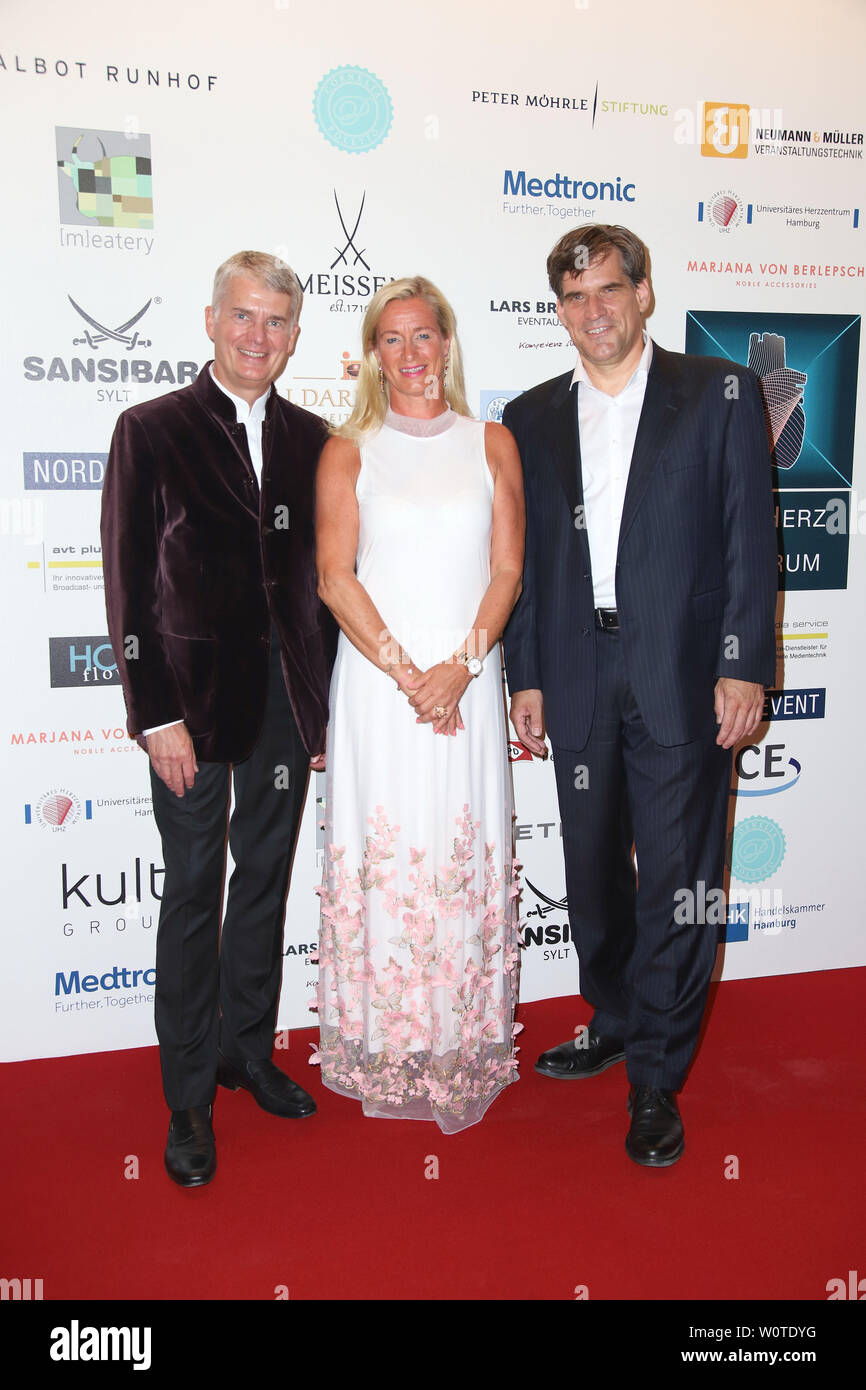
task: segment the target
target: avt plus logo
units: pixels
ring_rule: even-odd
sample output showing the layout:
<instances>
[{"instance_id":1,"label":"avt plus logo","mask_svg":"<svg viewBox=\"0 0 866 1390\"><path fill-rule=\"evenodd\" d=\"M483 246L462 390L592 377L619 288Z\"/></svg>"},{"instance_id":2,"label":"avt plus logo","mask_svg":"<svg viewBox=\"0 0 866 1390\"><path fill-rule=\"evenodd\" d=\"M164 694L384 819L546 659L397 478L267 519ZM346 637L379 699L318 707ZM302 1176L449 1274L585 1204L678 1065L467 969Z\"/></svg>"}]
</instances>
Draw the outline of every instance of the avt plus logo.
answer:
<instances>
[{"instance_id":1,"label":"avt plus logo","mask_svg":"<svg viewBox=\"0 0 866 1390\"><path fill-rule=\"evenodd\" d=\"M748 104L737 104L713 102L704 102L701 137L701 154L706 157L716 157L746 159L749 150L750 108Z\"/></svg>"},{"instance_id":2,"label":"avt plus logo","mask_svg":"<svg viewBox=\"0 0 866 1390\"><path fill-rule=\"evenodd\" d=\"M82 803L77 796L66 788L56 788L44 794L36 803L25 803L24 818L26 825L36 824L55 832L67 830L80 821L82 816ZM88 799L83 802L84 820L92 820L92 801Z\"/></svg>"},{"instance_id":3,"label":"avt plus logo","mask_svg":"<svg viewBox=\"0 0 866 1390\"><path fill-rule=\"evenodd\" d=\"M152 172L150 136L142 133L101 130L82 131L59 126L55 131L61 222L67 226L77 226L149 230L153 228ZM91 244L87 239L66 236L65 244ZM100 246L115 239L109 237L96 239L92 244Z\"/></svg>"},{"instance_id":4,"label":"avt plus logo","mask_svg":"<svg viewBox=\"0 0 866 1390\"><path fill-rule=\"evenodd\" d=\"M50 683L52 687L93 686L115 682L119 683L117 666L109 639L107 635L99 636L49 637Z\"/></svg>"}]
</instances>

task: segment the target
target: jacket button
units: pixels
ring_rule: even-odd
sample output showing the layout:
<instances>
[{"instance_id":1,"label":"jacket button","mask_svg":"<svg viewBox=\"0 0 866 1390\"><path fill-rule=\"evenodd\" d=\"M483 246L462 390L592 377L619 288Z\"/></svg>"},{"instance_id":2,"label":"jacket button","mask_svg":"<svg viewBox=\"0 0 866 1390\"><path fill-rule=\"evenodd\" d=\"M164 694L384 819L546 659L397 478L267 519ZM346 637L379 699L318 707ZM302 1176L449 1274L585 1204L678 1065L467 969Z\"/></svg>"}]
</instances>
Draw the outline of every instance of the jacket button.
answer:
<instances>
[{"instance_id":1,"label":"jacket button","mask_svg":"<svg viewBox=\"0 0 866 1390\"><path fill-rule=\"evenodd\" d=\"M590 635L591 630L589 628L585 628L583 629L582 630L582 636L586 637Z\"/></svg>"},{"instance_id":2,"label":"jacket button","mask_svg":"<svg viewBox=\"0 0 866 1390\"><path fill-rule=\"evenodd\" d=\"M591 573L587 572L583 574L583 579L586 581L591 579Z\"/></svg>"}]
</instances>

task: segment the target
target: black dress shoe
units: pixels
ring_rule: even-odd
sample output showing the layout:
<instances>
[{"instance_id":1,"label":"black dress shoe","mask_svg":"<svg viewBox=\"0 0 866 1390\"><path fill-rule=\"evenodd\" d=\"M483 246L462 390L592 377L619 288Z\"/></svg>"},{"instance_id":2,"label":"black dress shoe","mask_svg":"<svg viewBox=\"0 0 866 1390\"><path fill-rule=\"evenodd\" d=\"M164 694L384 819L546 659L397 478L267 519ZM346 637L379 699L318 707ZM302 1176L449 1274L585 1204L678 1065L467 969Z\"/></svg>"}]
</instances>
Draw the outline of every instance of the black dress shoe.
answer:
<instances>
[{"instance_id":1,"label":"black dress shoe","mask_svg":"<svg viewBox=\"0 0 866 1390\"><path fill-rule=\"evenodd\" d=\"M269 1060L246 1061L229 1059L220 1056L217 1074L218 1083L229 1090L246 1089L251 1093L260 1107L270 1113L284 1117L299 1118L315 1114L316 1106L314 1099Z\"/></svg>"},{"instance_id":2,"label":"black dress shoe","mask_svg":"<svg viewBox=\"0 0 866 1390\"><path fill-rule=\"evenodd\" d=\"M202 1186L210 1181L216 1169L216 1152L212 1121L212 1105L172 1111L165 1155L165 1166L169 1175L175 1182L184 1187Z\"/></svg>"},{"instance_id":3,"label":"black dress shoe","mask_svg":"<svg viewBox=\"0 0 866 1390\"><path fill-rule=\"evenodd\" d=\"M673 1165L684 1152L684 1131L674 1091L638 1085L631 1087L628 1109L631 1116L631 1126L626 1141L627 1154L637 1163L645 1166L664 1167Z\"/></svg>"},{"instance_id":4,"label":"black dress shoe","mask_svg":"<svg viewBox=\"0 0 866 1390\"><path fill-rule=\"evenodd\" d=\"M542 1074L560 1079L577 1079L598 1075L609 1067L626 1059L623 1040L601 1036L591 1026L580 1040L576 1037L541 1054L535 1065L535 1070Z\"/></svg>"}]
</instances>

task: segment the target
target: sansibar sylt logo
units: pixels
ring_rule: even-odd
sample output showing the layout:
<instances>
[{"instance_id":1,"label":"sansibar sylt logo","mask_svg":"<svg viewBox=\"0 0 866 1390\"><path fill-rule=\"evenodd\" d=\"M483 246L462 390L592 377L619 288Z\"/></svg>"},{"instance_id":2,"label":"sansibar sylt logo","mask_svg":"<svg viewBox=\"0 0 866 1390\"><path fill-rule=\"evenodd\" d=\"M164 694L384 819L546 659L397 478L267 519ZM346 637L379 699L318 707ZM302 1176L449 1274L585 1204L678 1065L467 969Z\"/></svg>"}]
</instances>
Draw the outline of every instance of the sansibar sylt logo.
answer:
<instances>
[{"instance_id":1,"label":"sansibar sylt logo","mask_svg":"<svg viewBox=\"0 0 866 1390\"><path fill-rule=\"evenodd\" d=\"M92 820L92 801L88 799L83 804L75 794L66 788L55 788L45 793L36 803L25 803L24 810L25 825L37 824L44 828L57 832L67 830L80 821L83 813L85 820Z\"/></svg>"},{"instance_id":2,"label":"sansibar sylt logo","mask_svg":"<svg viewBox=\"0 0 866 1390\"><path fill-rule=\"evenodd\" d=\"M785 836L780 826L768 817L757 816L747 818L737 825L727 840L727 859L733 878L746 883L760 883L770 878L779 868L785 856L786 848Z\"/></svg>"},{"instance_id":3,"label":"sansibar sylt logo","mask_svg":"<svg viewBox=\"0 0 866 1390\"><path fill-rule=\"evenodd\" d=\"M145 134L102 130L83 130L72 127L55 127L61 223L68 225L111 227L149 230L153 228L153 205L150 136Z\"/></svg>"},{"instance_id":4,"label":"sansibar sylt logo","mask_svg":"<svg viewBox=\"0 0 866 1390\"><path fill-rule=\"evenodd\" d=\"M745 159L749 154L750 108L748 104L737 104L713 102L704 102L701 137L701 154L706 157L717 157Z\"/></svg>"},{"instance_id":5,"label":"sansibar sylt logo","mask_svg":"<svg viewBox=\"0 0 866 1390\"><path fill-rule=\"evenodd\" d=\"M317 126L326 139L339 150L351 153L365 153L379 145L389 132L392 120L392 106L388 90L378 76L360 67L342 66L332 70L320 81L313 98L313 110Z\"/></svg>"}]
</instances>

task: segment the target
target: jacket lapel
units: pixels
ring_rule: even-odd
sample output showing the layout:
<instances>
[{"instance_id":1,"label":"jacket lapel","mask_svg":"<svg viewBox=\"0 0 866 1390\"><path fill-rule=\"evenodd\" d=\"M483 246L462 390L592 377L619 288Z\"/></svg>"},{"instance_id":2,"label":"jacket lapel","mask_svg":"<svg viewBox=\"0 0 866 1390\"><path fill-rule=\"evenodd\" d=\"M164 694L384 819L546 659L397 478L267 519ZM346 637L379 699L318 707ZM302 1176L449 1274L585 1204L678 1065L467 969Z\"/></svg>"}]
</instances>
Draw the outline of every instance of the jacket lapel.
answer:
<instances>
[{"instance_id":1,"label":"jacket lapel","mask_svg":"<svg viewBox=\"0 0 866 1390\"><path fill-rule=\"evenodd\" d=\"M654 343L652 359L628 476L618 542L619 552L633 522L650 480L658 464L678 415L681 395L674 357Z\"/></svg>"}]
</instances>

